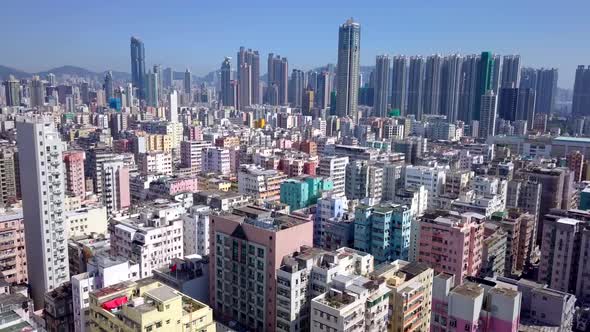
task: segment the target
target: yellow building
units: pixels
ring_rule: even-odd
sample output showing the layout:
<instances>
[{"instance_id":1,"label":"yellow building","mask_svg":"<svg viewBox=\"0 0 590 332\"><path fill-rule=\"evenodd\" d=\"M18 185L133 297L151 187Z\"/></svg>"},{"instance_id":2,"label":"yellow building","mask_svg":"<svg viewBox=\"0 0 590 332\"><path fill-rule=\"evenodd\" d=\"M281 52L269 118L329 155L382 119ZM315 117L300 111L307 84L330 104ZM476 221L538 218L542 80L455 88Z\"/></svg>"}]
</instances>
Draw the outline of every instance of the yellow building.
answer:
<instances>
[{"instance_id":1,"label":"yellow building","mask_svg":"<svg viewBox=\"0 0 590 332\"><path fill-rule=\"evenodd\" d=\"M97 331L104 332L109 331L122 332L143 331L147 332L166 331L177 331L212 332L216 330L211 308L171 288L152 279L148 278L137 281L126 281L90 293L89 331Z\"/></svg>"},{"instance_id":2,"label":"yellow building","mask_svg":"<svg viewBox=\"0 0 590 332\"><path fill-rule=\"evenodd\" d=\"M215 190L220 191L227 192L231 189L232 185L232 182L227 180L212 178L214 179L208 179L206 185L207 190Z\"/></svg>"},{"instance_id":3,"label":"yellow building","mask_svg":"<svg viewBox=\"0 0 590 332\"><path fill-rule=\"evenodd\" d=\"M432 269L426 265L421 263L412 263L401 260L397 260L393 262L382 266L371 274L373 278L385 278L387 285L390 289L390 307L391 313L387 331L395 332L400 331L430 331L430 322L432 302L432 286L434 273Z\"/></svg>"},{"instance_id":4,"label":"yellow building","mask_svg":"<svg viewBox=\"0 0 590 332\"><path fill-rule=\"evenodd\" d=\"M169 135L157 134L146 134L146 148L148 152L171 152L172 148L172 140Z\"/></svg>"}]
</instances>

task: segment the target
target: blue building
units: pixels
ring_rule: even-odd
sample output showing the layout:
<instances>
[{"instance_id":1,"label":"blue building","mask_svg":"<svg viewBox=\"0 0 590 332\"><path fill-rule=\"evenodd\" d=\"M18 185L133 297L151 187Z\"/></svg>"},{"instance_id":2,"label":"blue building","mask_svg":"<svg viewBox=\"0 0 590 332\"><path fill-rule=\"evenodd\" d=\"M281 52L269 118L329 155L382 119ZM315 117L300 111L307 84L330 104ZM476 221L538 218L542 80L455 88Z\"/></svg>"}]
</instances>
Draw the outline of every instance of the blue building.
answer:
<instances>
[{"instance_id":1,"label":"blue building","mask_svg":"<svg viewBox=\"0 0 590 332\"><path fill-rule=\"evenodd\" d=\"M399 205L388 203L373 206L363 205L358 206L355 212L354 231L354 248L372 254L375 258L375 263L381 263L393 261L399 259L408 260L410 240L411 219L412 220L410 208L404 205Z\"/></svg>"}]
</instances>

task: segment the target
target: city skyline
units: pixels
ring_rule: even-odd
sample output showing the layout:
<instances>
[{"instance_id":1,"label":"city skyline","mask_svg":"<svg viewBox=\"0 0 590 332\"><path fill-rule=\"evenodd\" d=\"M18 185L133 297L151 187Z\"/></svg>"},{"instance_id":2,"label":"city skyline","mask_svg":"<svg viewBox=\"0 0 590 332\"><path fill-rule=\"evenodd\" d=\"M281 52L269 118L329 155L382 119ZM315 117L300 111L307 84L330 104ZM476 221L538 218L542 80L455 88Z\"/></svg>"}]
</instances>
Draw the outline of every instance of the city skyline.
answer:
<instances>
[{"instance_id":1,"label":"city skyline","mask_svg":"<svg viewBox=\"0 0 590 332\"><path fill-rule=\"evenodd\" d=\"M118 5L116 12L92 6L83 8L75 2L57 9L43 4L24 8L22 4L10 3L0 18L8 25L21 23L26 12L27 26L15 31L12 46L3 51L3 65L26 71L37 71L65 65L73 65L99 71L110 70L129 72L128 48L129 36L138 36L145 44L147 69L155 63L181 71L189 67L196 75L203 75L216 69L224 56L234 56L240 46L257 50L263 55L273 52L289 58L291 68L306 70L337 62L335 27L351 16L363 26L363 40L360 65L374 65L376 55L383 54L428 55L437 53L445 55L457 52L464 54L478 54L485 50L498 54L521 54L522 66L559 68L560 72L558 86L572 89L576 67L580 64L584 64L590 50L578 43L589 24L583 17L583 7L575 11L526 1L503 7L503 2L491 4L473 4L457 0L456 6L423 8L415 4L392 4L375 1L373 6L348 3L337 8L314 4L312 12L304 3L286 8L278 8L276 4L264 2L248 5L237 3L232 7L240 16L211 4L166 4L166 10L177 9L173 17L162 17L162 5L150 6L133 6L134 15L122 15L130 11ZM479 13L483 13L498 24L480 24ZM67 22L67 24L44 24L46 17L53 17L55 22ZM91 24L83 13L91 13L98 24ZM75 36L67 31L85 31ZM527 22L523 22L523 12L528 16ZM34 34L39 28L47 33ZM43 61L39 61L39 54L43 54ZM190 16L191 20L182 19Z\"/></svg>"}]
</instances>

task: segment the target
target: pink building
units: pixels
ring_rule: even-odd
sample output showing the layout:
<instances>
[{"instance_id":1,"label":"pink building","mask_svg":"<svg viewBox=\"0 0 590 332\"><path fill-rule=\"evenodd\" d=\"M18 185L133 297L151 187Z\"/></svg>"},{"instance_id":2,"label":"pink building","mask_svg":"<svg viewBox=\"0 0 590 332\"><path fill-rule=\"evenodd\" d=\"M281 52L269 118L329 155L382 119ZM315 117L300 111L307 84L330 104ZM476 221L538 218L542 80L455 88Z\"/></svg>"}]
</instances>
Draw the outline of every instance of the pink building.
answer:
<instances>
[{"instance_id":1,"label":"pink building","mask_svg":"<svg viewBox=\"0 0 590 332\"><path fill-rule=\"evenodd\" d=\"M442 273L434 277L432 289L432 307L430 332L451 332L455 331L480 332L490 332L494 331L517 332L519 327L522 296L515 285L504 283L489 278L483 279L469 277L467 281L458 286L454 287L455 281L452 274Z\"/></svg>"},{"instance_id":2,"label":"pink building","mask_svg":"<svg viewBox=\"0 0 590 332\"><path fill-rule=\"evenodd\" d=\"M234 320L256 331L274 331L276 326L276 287L277 273L283 257L299 251L300 246L313 246L313 223L308 219L291 215L271 216L271 211L251 206L234 209L233 214L211 215L210 230L210 305L221 320L226 321Z\"/></svg>"},{"instance_id":3,"label":"pink building","mask_svg":"<svg viewBox=\"0 0 590 332\"><path fill-rule=\"evenodd\" d=\"M160 195L171 196L176 195L180 193L192 193L197 192L198 188L198 177L176 177L174 178L162 178L158 180L154 181L150 183L150 191L151 191Z\"/></svg>"},{"instance_id":4,"label":"pink building","mask_svg":"<svg viewBox=\"0 0 590 332\"><path fill-rule=\"evenodd\" d=\"M27 283L27 262L25 246L25 230L22 209L0 209L0 259L2 262L2 267L0 275L3 280L11 284L18 284Z\"/></svg>"},{"instance_id":5,"label":"pink building","mask_svg":"<svg viewBox=\"0 0 590 332\"><path fill-rule=\"evenodd\" d=\"M482 264L482 244L484 232L484 216L473 212L461 213L450 211L437 211L437 213L427 213L421 218L419 226L419 244L418 261L427 264L434 269L435 273L446 273L455 275L455 282L458 286L467 276L475 276L479 274Z\"/></svg>"},{"instance_id":6,"label":"pink building","mask_svg":"<svg viewBox=\"0 0 590 332\"><path fill-rule=\"evenodd\" d=\"M66 189L67 192L75 196L84 197L85 195L85 184L84 163L85 155L84 151L65 151L63 154L64 165L65 167Z\"/></svg>"}]
</instances>

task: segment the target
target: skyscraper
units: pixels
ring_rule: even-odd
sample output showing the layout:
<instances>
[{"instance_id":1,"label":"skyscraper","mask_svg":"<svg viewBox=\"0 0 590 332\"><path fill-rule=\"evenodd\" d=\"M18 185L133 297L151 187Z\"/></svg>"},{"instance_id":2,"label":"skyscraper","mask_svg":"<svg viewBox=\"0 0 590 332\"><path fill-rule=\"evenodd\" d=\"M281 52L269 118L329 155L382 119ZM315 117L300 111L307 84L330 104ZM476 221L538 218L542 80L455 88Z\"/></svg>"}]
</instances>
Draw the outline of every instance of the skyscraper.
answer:
<instances>
[{"instance_id":1,"label":"skyscraper","mask_svg":"<svg viewBox=\"0 0 590 332\"><path fill-rule=\"evenodd\" d=\"M173 90L169 95L169 108L168 119L166 119L170 122L178 122L178 95L176 90Z\"/></svg>"},{"instance_id":2,"label":"skyscraper","mask_svg":"<svg viewBox=\"0 0 590 332\"><path fill-rule=\"evenodd\" d=\"M326 71L323 71L319 74L317 83L316 100L317 107L320 109L326 109L330 104L331 78L330 73Z\"/></svg>"},{"instance_id":3,"label":"skyscraper","mask_svg":"<svg viewBox=\"0 0 590 332\"><path fill-rule=\"evenodd\" d=\"M583 64L577 67L574 86L572 108L572 114L574 118L582 116L586 116L590 115L590 65L586 68Z\"/></svg>"},{"instance_id":4,"label":"skyscraper","mask_svg":"<svg viewBox=\"0 0 590 332\"><path fill-rule=\"evenodd\" d=\"M145 89L144 85L145 73L145 56L144 45L142 41L135 37L131 37L131 65L132 83L134 87L138 89L139 93L139 98L142 99L144 98Z\"/></svg>"},{"instance_id":5,"label":"skyscraper","mask_svg":"<svg viewBox=\"0 0 590 332\"><path fill-rule=\"evenodd\" d=\"M168 89L172 87L173 83L173 72L172 68L168 67L169 68L165 68L162 73L162 81L163 87Z\"/></svg>"},{"instance_id":6,"label":"skyscraper","mask_svg":"<svg viewBox=\"0 0 590 332\"><path fill-rule=\"evenodd\" d=\"M90 104L90 92L89 83L87 82L83 82L81 85L80 89L80 93L82 101L83 104L88 105Z\"/></svg>"},{"instance_id":7,"label":"skyscraper","mask_svg":"<svg viewBox=\"0 0 590 332\"><path fill-rule=\"evenodd\" d=\"M343 117L349 116L355 120L357 117L357 112L359 81L360 41L360 24L356 22L351 18L339 27L338 53L336 101L336 115Z\"/></svg>"},{"instance_id":8,"label":"skyscraper","mask_svg":"<svg viewBox=\"0 0 590 332\"><path fill-rule=\"evenodd\" d=\"M52 290L69 281L69 268L66 227L64 213L64 171L63 156L64 146L54 125L50 119L36 118L21 118L17 123L18 143L22 193L26 243L28 275L28 282L36 310L42 308L45 293Z\"/></svg>"},{"instance_id":9,"label":"skyscraper","mask_svg":"<svg viewBox=\"0 0 590 332\"><path fill-rule=\"evenodd\" d=\"M246 50L244 47L240 47L238 54L237 64L238 72L238 79L242 85L242 78L239 70L242 64L248 64L250 67L251 76L250 74L250 80L248 84L250 88L250 96L251 104L260 104L260 65L259 52L250 49ZM243 94L241 97L244 98Z\"/></svg>"},{"instance_id":10,"label":"skyscraper","mask_svg":"<svg viewBox=\"0 0 590 332\"><path fill-rule=\"evenodd\" d=\"M475 97L479 98L477 85L479 73L478 69L479 65L479 55L468 55L463 58L463 62L461 72L461 80L459 110L458 119L467 122L474 120Z\"/></svg>"},{"instance_id":11,"label":"skyscraper","mask_svg":"<svg viewBox=\"0 0 590 332\"><path fill-rule=\"evenodd\" d=\"M555 104L555 98L557 91L558 70L555 68L548 69L544 68L538 69L537 78L535 113L540 115L541 113L548 114L552 112L554 108Z\"/></svg>"},{"instance_id":12,"label":"skyscraper","mask_svg":"<svg viewBox=\"0 0 590 332\"><path fill-rule=\"evenodd\" d=\"M303 93L305 88L304 81L304 73L302 70L294 69L293 68L289 85L289 103L294 107L301 107L302 103Z\"/></svg>"},{"instance_id":13,"label":"skyscraper","mask_svg":"<svg viewBox=\"0 0 590 332\"><path fill-rule=\"evenodd\" d=\"M527 128L532 128L535 115L535 106L536 94L534 89L530 88L520 88L519 91L516 120L527 120Z\"/></svg>"},{"instance_id":14,"label":"skyscraper","mask_svg":"<svg viewBox=\"0 0 590 332\"><path fill-rule=\"evenodd\" d=\"M504 87L500 89L499 98L498 117L502 119L511 121L515 121L517 116L517 109L518 105L519 89L511 87Z\"/></svg>"},{"instance_id":15,"label":"skyscraper","mask_svg":"<svg viewBox=\"0 0 590 332\"><path fill-rule=\"evenodd\" d=\"M239 85L239 103L240 109L244 109L252 104L252 99L253 93L251 83L252 85L252 67L249 63L241 62L238 69L238 75L240 78L238 83Z\"/></svg>"},{"instance_id":16,"label":"skyscraper","mask_svg":"<svg viewBox=\"0 0 590 332\"><path fill-rule=\"evenodd\" d=\"M521 80L519 86L522 89L534 89L536 92L538 77L538 73L536 69L532 68L522 68L521 73Z\"/></svg>"},{"instance_id":17,"label":"skyscraper","mask_svg":"<svg viewBox=\"0 0 590 332\"><path fill-rule=\"evenodd\" d=\"M287 58L276 55L276 56L271 52L268 57L268 88L276 87L278 95L276 101L275 98L267 98L271 104L278 105L286 105L288 101L288 62Z\"/></svg>"},{"instance_id":18,"label":"skyscraper","mask_svg":"<svg viewBox=\"0 0 590 332\"><path fill-rule=\"evenodd\" d=\"M423 91L424 85L425 63L423 56L412 56L410 59L408 78L407 114L415 115L416 119L421 120L423 112Z\"/></svg>"},{"instance_id":19,"label":"skyscraper","mask_svg":"<svg viewBox=\"0 0 590 332\"><path fill-rule=\"evenodd\" d=\"M231 87L231 58L226 56L222 63L221 68L221 101L223 106L238 106L233 104L232 94Z\"/></svg>"},{"instance_id":20,"label":"skyscraper","mask_svg":"<svg viewBox=\"0 0 590 332\"><path fill-rule=\"evenodd\" d=\"M491 84L491 88L494 92L494 94L498 95L501 81L501 74L502 58L499 54L496 54L492 55L492 65Z\"/></svg>"},{"instance_id":21,"label":"skyscraper","mask_svg":"<svg viewBox=\"0 0 590 332\"><path fill-rule=\"evenodd\" d=\"M111 71L108 71L105 76L104 81L103 87L105 91L105 97L108 104L113 97L114 99L114 93L113 76Z\"/></svg>"},{"instance_id":22,"label":"skyscraper","mask_svg":"<svg viewBox=\"0 0 590 332\"><path fill-rule=\"evenodd\" d=\"M156 64L154 65L153 66L153 72L157 74L158 76L158 83L157 81L158 89L159 93L162 93L163 89L163 83L161 65Z\"/></svg>"},{"instance_id":23,"label":"skyscraper","mask_svg":"<svg viewBox=\"0 0 590 332\"><path fill-rule=\"evenodd\" d=\"M16 80L14 76L10 75L7 81L4 82L5 88L5 94L6 102L7 106L20 106L21 102L20 95L20 81Z\"/></svg>"},{"instance_id":24,"label":"skyscraper","mask_svg":"<svg viewBox=\"0 0 590 332\"><path fill-rule=\"evenodd\" d=\"M154 73L150 71L146 74L145 85L146 89L145 96L146 102L148 106L155 107L159 107L159 101L158 97L159 93L158 88L158 77L157 73Z\"/></svg>"},{"instance_id":25,"label":"skyscraper","mask_svg":"<svg viewBox=\"0 0 590 332\"><path fill-rule=\"evenodd\" d=\"M375 88L374 109L373 114L380 117L386 117L388 112L388 97L390 90L389 86L390 78L390 72L391 60L388 55L380 55L376 57L375 79L375 83L374 90Z\"/></svg>"},{"instance_id":26,"label":"skyscraper","mask_svg":"<svg viewBox=\"0 0 590 332\"><path fill-rule=\"evenodd\" d=\"M184 92L188 95L192 94L191 93L191 73L189 69L187 68L184 74Z\"/></svg>"},{"instance_id":27,"label":"skyscraper","mask_svg":"<svg viewBox=\"0 0 590 332\"><path fill-rule=\"evenodd\" d=\"M439 114L440 100L441 84L440 86L441 76L442 58L439 54L428 56L426 60L424 85L423 104L423 114Z\"/></svg>"},{"instance_id":28,"label":"skyscraper","mask_svg":"<svg viewBox=\"0 0 590 332\"><path fill-rule=\"evenodd\" d=\"M398 109L401 115L406 115L407 89L407 57L402 55L398 56L394 56L393 60L392 75L392 82L391 105L391 109Z\"/></svg>"},{"instance_id":29,"label":"skyscraper","mask_svg":"<svg viewBox=\"0 0 590 332\"><path fill-rule=\"evenodd\" d=\"M45 91L43 81L41 81L39 76L38 75L34 75L30 83L30 91L31 95L30 104L31 107L36 107L43 106L45 101Z\"/></svg>"},{"instance_id":30,"label":"skyscraper","mask_svg":"<svg viewBox=\"0 0 590 332\"><path fill-rule=\"evenodd\" d=\"M447 56L443 59L441 74L441 79L440 114L447 116L447 120L452 123L458 120L460 90L461 86L461 76L462 58L459 54Z\"/></svg>"},{"instance_id":31,"label":"skyscraper","mask_svg":"<svg viewBox=\"0 0 590 332\"><path fill-rule=\"evenodd\" d=\"M512 88L518 88L520 84L520 55L507 55L503 57L502 74L501 83L501 87Z\"/></svg>"},{"instance_id":32,"label":"skyscraper","mask_svg":"<svg viewBox=\"0 0 590 332\"><path fill-rule=\"evenodd\" d=\"M493 90L488 90L485 94L481 96L480 106L481 108L480 112L479 133L479 137L486 138L489 136L495 136L495 128L497 116L497 96L493 92Z\"/></svg>"},{"instance_id":33,"label":"skyscraper","mask_svg":"<svg viewBox=\"0 0 590 332\"><path fill-rule=\"evenodd\" d=\"M482 96L487 93L488 90L492 90L493 70L494 61L491 52L482 52L480 56L478 72L477 90L477 94L475 97L474 115L473 118L475 120L480 120L480 116Z\"/></svg>"}]
</instances>

